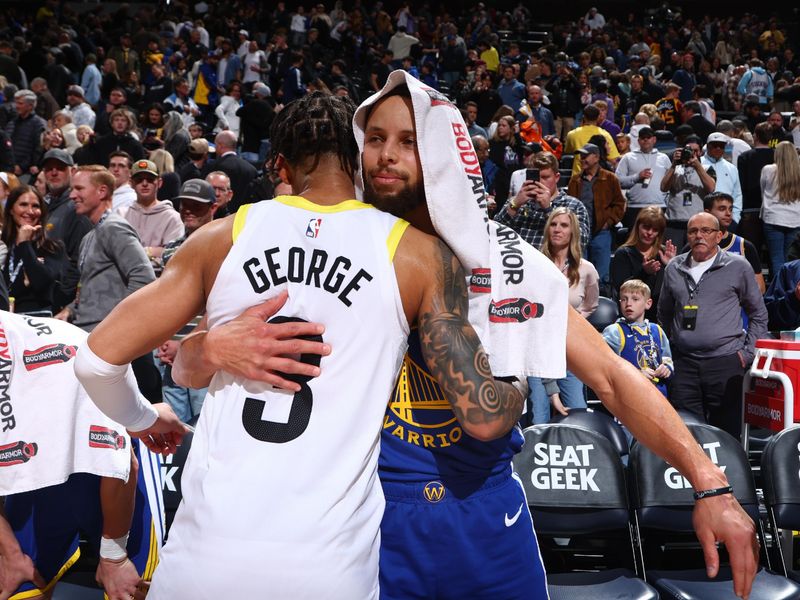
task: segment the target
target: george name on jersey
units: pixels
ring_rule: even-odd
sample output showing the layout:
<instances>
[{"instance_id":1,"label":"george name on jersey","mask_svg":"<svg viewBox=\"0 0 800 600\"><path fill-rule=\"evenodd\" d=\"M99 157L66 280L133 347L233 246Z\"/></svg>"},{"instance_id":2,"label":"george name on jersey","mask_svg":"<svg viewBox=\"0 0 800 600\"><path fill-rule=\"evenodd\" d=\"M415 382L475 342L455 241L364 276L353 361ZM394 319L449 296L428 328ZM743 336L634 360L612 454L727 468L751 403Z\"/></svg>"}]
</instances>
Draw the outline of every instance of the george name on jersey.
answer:
<instances>
[{"instance_id":1,"label":"george name on jersey","mask_svg":"<svg viewBox=\"0 0 800 600\"><path fill-rule=\"evenodd\" d=\"M245 261L242 267L253 290L260 295L271 288L288 282L297 283L322 289L334 295L349 308L352 304L352 296L361 288L363 283L371 281L374 277L362 268L355 271L351 260L343 256L330 257L329 253L324 250L316 248L310 251L300 247L292 247L285 251L278 247L264 250L263 259L255 256Z\"/></svg>"}]
</instances>

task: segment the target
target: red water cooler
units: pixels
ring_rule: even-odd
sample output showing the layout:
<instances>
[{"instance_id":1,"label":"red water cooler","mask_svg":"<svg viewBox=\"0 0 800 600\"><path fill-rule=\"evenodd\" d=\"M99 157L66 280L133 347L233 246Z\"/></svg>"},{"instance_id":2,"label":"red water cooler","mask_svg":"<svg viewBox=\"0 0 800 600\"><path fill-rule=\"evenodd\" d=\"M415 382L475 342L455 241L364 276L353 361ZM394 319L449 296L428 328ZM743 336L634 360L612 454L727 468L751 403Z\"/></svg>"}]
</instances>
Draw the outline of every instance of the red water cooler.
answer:
<instances>
[{"instance_id":1,"label":"red water cooler","mask_svg":"<svg viewBox=\"0 0 800 600\"><path fill-rule=\"evenodd\" d=\"M745 373L743 385L742 427L742 443L748 449L749 425L774 431L780 431L793 425L800 419L800 396L796 392L800 387L800 341L791 341L771 339L758 339L755 346L756 352L751 368Z\"/></svg>"}]
</instances>

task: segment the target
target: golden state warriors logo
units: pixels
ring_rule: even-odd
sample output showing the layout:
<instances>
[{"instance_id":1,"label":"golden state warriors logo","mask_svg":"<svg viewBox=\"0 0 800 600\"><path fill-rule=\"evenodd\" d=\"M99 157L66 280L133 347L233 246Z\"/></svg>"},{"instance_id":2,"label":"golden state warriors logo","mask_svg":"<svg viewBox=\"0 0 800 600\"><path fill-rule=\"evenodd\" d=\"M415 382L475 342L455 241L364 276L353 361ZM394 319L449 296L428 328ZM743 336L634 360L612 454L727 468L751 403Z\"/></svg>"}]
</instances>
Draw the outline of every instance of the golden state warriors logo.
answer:
<instances>
[{"instance_id":1,"label":"golden state warriors logo","mask_svg":"<svg viewBox=\"0 0 800 600\"><path fill-rule=\"evenodd\" d=\"M385 415L384 426L385 431L413 445L425 448L445 448L459 442L463 433L450 406L437 382L418 364L407 354L404 360L393 398Z\"/></svg>"},{"instance_id":2,"label":"golden state warriors logo","mask_svg":"<svg viewBox=\"0 0 800 600\"><path fill-rule=\"evenodd\" d=\"M442 483L438 481L432 481L425 485L423 489L423 495L426 500L431 503L439 503L445 496L446 490Z\"/></svg>"}]
</instances>

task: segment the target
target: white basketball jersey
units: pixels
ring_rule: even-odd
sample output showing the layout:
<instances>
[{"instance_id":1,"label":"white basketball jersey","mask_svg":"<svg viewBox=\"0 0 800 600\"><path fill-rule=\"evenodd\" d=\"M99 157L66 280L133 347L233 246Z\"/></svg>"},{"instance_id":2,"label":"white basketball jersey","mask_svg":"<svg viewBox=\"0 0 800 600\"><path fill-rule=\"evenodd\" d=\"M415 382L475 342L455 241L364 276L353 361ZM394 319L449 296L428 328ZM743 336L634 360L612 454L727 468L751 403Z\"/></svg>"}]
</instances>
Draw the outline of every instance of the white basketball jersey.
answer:
<instances>
[{"instance_id":1,"label":"white basketball jersey","mask_svg":"<svg viewBox=\"0 0 800 600\"><path fill-rule=\"evenodd\" d=\"M163 600L236 597L282 599L321 598L347 600L377 598L379 531L384 502L376 471L379 437L386 405L405 352L408 328L391 259L407 223L361 202L346 201L334 206L319 206L299 197L285 196L242 208L236 216L233 245L220 270L207 301L208 327L215 327L288 288L288 300L277 316L325 324L322 340L333 347L330 355L321 359L321 375L303 383L303 390L296 394L220 372L211 381L182 479L183 496L149 597Z\"/></svg>"}]
</instances>

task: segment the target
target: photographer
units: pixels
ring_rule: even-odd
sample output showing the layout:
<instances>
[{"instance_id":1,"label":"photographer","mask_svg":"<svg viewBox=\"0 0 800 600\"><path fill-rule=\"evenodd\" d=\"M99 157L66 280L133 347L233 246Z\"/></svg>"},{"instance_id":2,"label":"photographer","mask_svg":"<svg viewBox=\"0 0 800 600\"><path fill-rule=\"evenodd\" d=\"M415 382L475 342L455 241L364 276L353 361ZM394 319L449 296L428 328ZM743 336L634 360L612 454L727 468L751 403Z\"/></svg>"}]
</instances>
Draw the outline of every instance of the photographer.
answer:
<instances>
[{"instance_id":1,"label":"photographer","mask_svg":"<svg viewBox=\"0 0 800 600\"><path fill-rule=\"evenodd\" d=\"M661 191L667 193L666 204L666 213L667 223L666 236L676 247L681 248L686 244L686 229L688 221L692 216L703 211L703 197L715 189L715 180L703 167L700 161L701 150L700 139L694 135L686 138L686 146L675 150L670 168L666 172L661 182Z\"/></svg>"},{"instance_id":2,"label":"photographer","mask_svg":"<svg viewBox=\"0 0 800 600\"><path fill-rule=\"evenodd\" d=\"M545 237L545 226L548 218L553 209L562 206L570 209L578 218L580 229L581 246L585 246L590 240L590 221L585 207L579 200L568 195L557 187L560 177L557 158L553 154L546 152L539 152L529 157L526 161L527 168L513 172L511 179L511 196L509 201L504 204L495 216L495 220L510 227L535 248L539 248Z\"/></svg>"}]
</instances>

